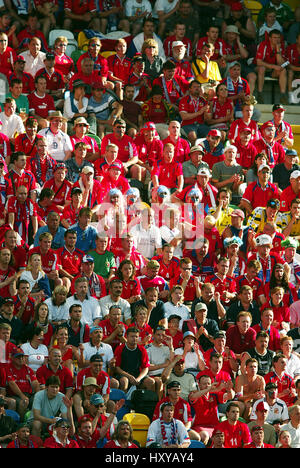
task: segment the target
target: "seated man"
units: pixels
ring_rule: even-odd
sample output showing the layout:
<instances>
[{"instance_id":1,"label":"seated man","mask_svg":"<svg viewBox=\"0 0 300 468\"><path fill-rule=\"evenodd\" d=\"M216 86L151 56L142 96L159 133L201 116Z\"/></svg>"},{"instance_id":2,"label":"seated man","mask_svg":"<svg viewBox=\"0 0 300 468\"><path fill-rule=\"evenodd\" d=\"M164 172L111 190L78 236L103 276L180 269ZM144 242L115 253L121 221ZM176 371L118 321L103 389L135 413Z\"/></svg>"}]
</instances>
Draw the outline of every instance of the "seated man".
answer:
<instances>
[{"instance_id":1,"label":"seated man","mask_svg":"<svg viewBox=\"0 0 300 468\"><path fill-rule=\"evenodd\" d=\"M245 188L243 185L244 179L242 166L236 162L237 151L236 146L230 145L225 148L224 153L224 160L214 164L212 170L212 177L211 181L214 186L219 190L224 187L228 188L232 193L232 204L238 204L243 193Z\"/></svg>"},{"instance_id":2,"label":"seated man","mask_svg":"<svg viewBox=\"0 0 300 468\"><path fill-rule=\"evenodd\" d=\"M175 63L171 60L167 60L163 66L163 76L156 78L153 82L153 86L158 85L163 89L164 93L164 98L168 103L172 105L178 113L179 107L179 101L185 94L188 88L189 84L186 80L176 75L176 67Z\"/></svg>"},{"instance_id":3,"label":"seated man","mask_svg":"<svg viewBox=\"0 0 300 468\"><path fill-rule=\"evenodd\" d=\"M48 126L48 121L47 119L51 111L55 111L55 106L53 98L50 94L47 93L47 81L45 75L37 75L35 79L35 91L28 96L29 105L29 109L30 115L34 117L39 122L40 127L44 128Z\"/></svg>"},{"instance_id":4,"label":"seated man","mask_svg":"<svg viewBox=\"0 0 300 468\"><path fill-rule=\"evenodd\" d=\"M289 104L295 104L296 102L294 95L293 88L293 82L295 78L299 78L300 67L299 62L300 40L300 32L298 28L298 32L296 42L289 45L286 51L287 58L289 62L288 73L288 100Z\"/></svg>"},{"instance_id":5,"label":"seated man","mask_svg":"<svg viewBox=\"0 0 300 468\"><path fill-rule=\"evenodd\" d=\"M228 92L228 98L233 101L234 109L234 117L237 118L237 117L242 118L242 104L246 97L250 95L250 89L249 84L246 79L241 77L241 67L240 62L234 61L229 64L229 70L227 78L223 79L222 83L226 84Z\"/></svg>"},{"instance_id":6,"label":"seated man","mask_svg":"<svg viewBox=\"0 0 300 468\"><path fill-rule=\"evenodd\" d=\"M193 63L192 65L192 69L195 75L195 79L201 83L209 83L207 82L212 81L216 84L222 80L218 64L217 62L212 60L214 53L215 48L213 44L209 43L205 43L202 47L199 55Z\"/></svg>"},{"instance_id":7,"label":"seated man","mask_svg":"<svg viewBox=\"0 0 300 468\"><path fill-rule=\"evenodd\" d=\"M287 79L287 64L285 56L285 51L281 42L281 35L279 30L273 29L269 34L268 38L260 43L257 49L256 59L258 74L257 86L258 92L258 100L260 104L264 103L263 93L264 83L266 71L270 74L272 78L278 78L280 90L280 104L287 104L288 102L286 95Z\"/></svg>"},{"instance_id":8,"label":"seated man","mask_svg":"<svg viewBox=\"0 0 300 468\"><path fill-rule=\"evenodd\" d=\"M137 344L139 334L139 330L133 327L127 328L126 337L126 344L120 344L115 351L116 364L115 371L115 378L119 381L121 390L126 391L133 385L139 388L144 388L150 390L155 391L155 383L154 379L148 376L149 368L150 365L148 355L144 347Z\"/></svg>"}]
</instances>

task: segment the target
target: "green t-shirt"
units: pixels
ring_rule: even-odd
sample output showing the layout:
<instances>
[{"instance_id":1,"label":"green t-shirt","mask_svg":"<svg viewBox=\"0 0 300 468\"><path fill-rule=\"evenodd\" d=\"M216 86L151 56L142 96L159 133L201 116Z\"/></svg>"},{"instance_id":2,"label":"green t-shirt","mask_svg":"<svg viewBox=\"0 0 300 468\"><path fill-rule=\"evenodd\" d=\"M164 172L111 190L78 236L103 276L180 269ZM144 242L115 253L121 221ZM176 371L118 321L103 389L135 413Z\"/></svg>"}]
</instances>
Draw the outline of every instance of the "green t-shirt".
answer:
<instances>
[{"instance_id":1,"label":"green t-shirt","mask_svg":"<svg viewBox=\"0 0 300 468\"><path fill-rule=\"evenodd\" d=\"M23 94L21 94L18 99L15 99L17 108L16 111L17 114L19 114L21 108L26 109L26 114L30 113L29 112L29 104L27 96ZM5 96L8 97L12 97L11 93L10 92Z\"/></svg>"},{"instance_id":2,"label":"green t-shirt","mask_svg":"<svg viewBox=\"0 0 300 468\"><path fill-rule=\"evenodd\" d=\"M113 253L109 251L105 251L105 253L103 254L99 254L94 250L92 250L87 253L94 258L94 272L104 278L108 278L111 268L116 268L115 259Z\"/></svg>"}]
</instances>

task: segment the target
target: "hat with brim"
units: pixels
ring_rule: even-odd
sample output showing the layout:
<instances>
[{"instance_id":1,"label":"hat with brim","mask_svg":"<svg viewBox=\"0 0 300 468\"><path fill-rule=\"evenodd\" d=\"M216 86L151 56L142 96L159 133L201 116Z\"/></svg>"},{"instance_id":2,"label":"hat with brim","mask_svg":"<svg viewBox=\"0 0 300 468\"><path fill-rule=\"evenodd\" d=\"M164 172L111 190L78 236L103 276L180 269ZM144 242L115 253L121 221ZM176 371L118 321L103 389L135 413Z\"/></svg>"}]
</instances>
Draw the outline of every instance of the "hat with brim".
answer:
<instances>
[{"instance_id":1,"label":"hat with brim","mask_svg":"<svg viewBox=\"0 0 300 468\"><path fill-rule=\"evenodd\" d=\"M54 111L49 114L48 119L50 121L54 119L59 118L65 121L67 121L67 118L63 116L64 115L60 112L62 111Z\"/></svg>"},{"instance_id":2,"label":"hat with brim","mask_svg":"<svg viewBox=\"0 0 300 468\"><path fill-rule=\"evenodd\" d=\"M92 377L87 377L84 381L82 385L83 387L87 386L92 385L98 388L100 388L100 387L97 383L97 382L96 378Z\"/></svg>"}]
</instances>

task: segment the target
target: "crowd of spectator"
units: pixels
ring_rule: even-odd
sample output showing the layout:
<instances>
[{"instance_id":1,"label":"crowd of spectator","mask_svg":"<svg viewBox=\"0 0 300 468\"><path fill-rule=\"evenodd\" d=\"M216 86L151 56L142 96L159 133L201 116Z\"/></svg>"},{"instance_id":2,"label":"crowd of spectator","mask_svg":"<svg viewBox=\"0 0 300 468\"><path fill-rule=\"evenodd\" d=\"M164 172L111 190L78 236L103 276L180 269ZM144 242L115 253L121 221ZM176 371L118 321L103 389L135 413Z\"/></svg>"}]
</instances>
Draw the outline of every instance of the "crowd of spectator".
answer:
<instances>
[{"instance_id":1,"label":"crowd of spectator","mask_svg":"<svg viewBox=\"0 0 300 468\"><path fill-rule=\"evenodd\" d=\"M290 122L285 120L285 104L298 104L294 84L300 76L300 7L293 9L280 0L264 1L256 19L242 2L227 0L179 0L43 1L3 0L0 4L0 388L0 446L10 448L135 448L140 446L125 412L130 413L130 399L139 391L157 401L148 425L146 447L186 448L190 446L221 448L300 448L300 256L300 163ZM270 120L261 122L257 104L266 102L265 77L276 79L276 101L269 104ZM124 398L112 398L116 389ZM50 35L59 30L51 43Z\"/></svg>"}]
</instances>

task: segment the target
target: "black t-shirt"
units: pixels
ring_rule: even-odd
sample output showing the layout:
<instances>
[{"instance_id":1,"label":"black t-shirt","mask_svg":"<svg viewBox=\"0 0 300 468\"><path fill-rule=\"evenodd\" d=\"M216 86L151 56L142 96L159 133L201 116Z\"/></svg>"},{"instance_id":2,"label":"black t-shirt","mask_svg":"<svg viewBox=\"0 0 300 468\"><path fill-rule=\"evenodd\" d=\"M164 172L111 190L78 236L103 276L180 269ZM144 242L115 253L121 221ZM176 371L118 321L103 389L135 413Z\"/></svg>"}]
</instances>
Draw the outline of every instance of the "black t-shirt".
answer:
<instances>
[{"instance_id":1,"label":"black t-shirt","mask_svg":"<svg viewBox=\"0 0 300 468\"><path fill-rule=\"evenodd\" d=\"M125 345L123 350L122 353L121 360L121 364L120 366L122 370L126 372L135 377L138 377L140 373L140 369L142 364L142 353L139 347L138 346L135 350L131 350Z\"/></svg>"},{"instance_id":2,"label":"black t-shirt","mask_svg":"<svg viewBox=\"0 0 300 468\"><path fill-rule=\"evenodd\" d=\"M247 352L250 356L258 361L258 375L264 376L265 375L271 371L272 363L273 358L275 354L275 352L270 350L267 350L266 354L263 356L258 353L257 352L255 348L253 348L247 351Z\"/></svg>"},{"instance_id":3,"label":"black t-shirt","mask_svg":"<svg viewBox=\"0 0 300 468\"><path fill-rule=\"evenodd\" d=\"M296 170L300 170L300 166L296 164L294 164L291 170L287 170L284 164L282 162L281 164L275 165L275 166L272 172L273 182L273 183L277 183L280 189L283 190L289 186L290 184L290 176L292 172Z\"/></svg>"},{"instance_id":4,"label":"black t-shirt","mask_svg":"<svg viewBox=\"0 0 300 468\"><path fill-rule=\"evenodd\" d=\"M293 339L293 351L300 353L300 336L299 329L298 327L290 330L287 334L289 336Z\"/></svg>"},{"instance_id":5,"label":"black t-shirt","mask_svg":"<svg viewBox=\"0 0 300 468\"><path fill-rule=\"evenodd\" d=\"M226 320L235 324L236 324L236 319L239 313L240 312L245 310L242 305L240 301L237 301L232 304L229 307L226 314ZM252 318L252 326L260 323L261 319L261 316L259 308L256 302L254 301L253 301L248 311L251 314Z\"/></svg>"},{"instance_id":6,"label":"black t-shirt","mask_svg":"<svg viewBox=\"0 0 300 468\"><path fill-rule=\"evenodd\" d=\"M160 320L164 319L166 316L164 302L160 300L158 300L156 305L151 312L148 323L151 328L153 329L159 324ZM134 314L137 307L141 305L147 307L147 306L144 300L143 299L141 300L136 302L131 305L131 310L133 318Z\"/></svg>"}]
</instances>

